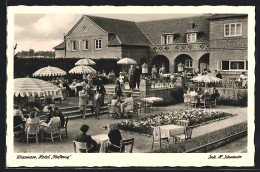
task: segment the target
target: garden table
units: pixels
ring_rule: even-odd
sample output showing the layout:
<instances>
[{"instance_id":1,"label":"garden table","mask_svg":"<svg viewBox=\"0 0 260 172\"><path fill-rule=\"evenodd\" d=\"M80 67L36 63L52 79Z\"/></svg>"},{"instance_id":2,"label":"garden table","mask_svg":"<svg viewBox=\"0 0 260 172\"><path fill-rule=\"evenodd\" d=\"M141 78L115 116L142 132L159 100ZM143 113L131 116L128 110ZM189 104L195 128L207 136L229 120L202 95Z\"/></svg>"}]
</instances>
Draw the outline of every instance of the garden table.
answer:
<instances>
[{"instance_id":1,"label":"garden table","mask_svg":"<svg viewBox=\"0 0 260 172\"><path fill-rule=\"evenodd\" d=\"M107 134L100 134L92 136L92 139L96 141L98 145L99 144L100 144L100 148L99 153L104 153L106 152L106 148L108 144L109 140L109 138Z\"/></svg>"},{"instance_id":2,"label":"garden table","mask_svg":"<svg viewBox=\"0 0 260 172\"><path fill-rule=\"evenodd\" d=\"M171 125L166 125L160 126L161 133L161 137L163 138L167 137L169 138L174 136L175 135L184 134L184 126L182 126L170 124Z\"/></svg>"}]
</instances>

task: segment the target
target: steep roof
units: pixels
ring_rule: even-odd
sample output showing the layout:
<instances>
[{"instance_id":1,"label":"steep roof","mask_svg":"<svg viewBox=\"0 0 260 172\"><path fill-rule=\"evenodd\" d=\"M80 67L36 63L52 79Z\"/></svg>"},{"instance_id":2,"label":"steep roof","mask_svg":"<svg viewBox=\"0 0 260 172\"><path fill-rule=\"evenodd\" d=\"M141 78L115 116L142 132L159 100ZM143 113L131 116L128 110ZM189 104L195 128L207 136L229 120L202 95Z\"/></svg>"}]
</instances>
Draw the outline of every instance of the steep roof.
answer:
<instances>
[{"instance_id":1,"label":"steep roof","mask_svg":"<svg viewBox=\"0 0 260 172\"><path fill-rule=\"evenodd\" d=\"M231 18L238 17L247 16L247 14L214 14L208 18L211 20L223 18Z\"/></svg>"},{"instance_id":2,"label":"steep roof","mask_svg":"<svg viewBox=\"0 0 260 172\"><path fill-rule=\"evenodd\" d=\"M136 23L138 26L153 44L161 44L161 35L164 33L173 33L176 35L175 42L178 43L185 43L186 41L186 33L190 31L191 29L191 23L195 24L194 32L198 32L198 36L197 41L200 42L204 42L208 41L209 37L209 21L206 19L210 16L206 15L205 15L203 16L190 17L182 18L168 19L143 22L138 22Z\"/></svg>"},{"instance_id":3,"label":"steep roof","mask_svg":"<svg viewBox=\"0 0 260 172\"><path fill-rule=\"evenodd\" d=\"M65 48L65 42L63 42L61 43L53 48L53 49L58 50L66 49Z\"/></svg>"},{"instance_id":4,"label":"steep roof","mask_svg":"<svg viewBox=\"0 0 260 172\"><path fill-rule=\"evenodd\" d=\"M115 36L111 36L109 43L109 45L134 45L147 46L151 44L150 42L142 32L137 26L135 22L122 20L108 18L85 15L85 16L101 28L108 33Z\"/></svg>"}]
</instances>

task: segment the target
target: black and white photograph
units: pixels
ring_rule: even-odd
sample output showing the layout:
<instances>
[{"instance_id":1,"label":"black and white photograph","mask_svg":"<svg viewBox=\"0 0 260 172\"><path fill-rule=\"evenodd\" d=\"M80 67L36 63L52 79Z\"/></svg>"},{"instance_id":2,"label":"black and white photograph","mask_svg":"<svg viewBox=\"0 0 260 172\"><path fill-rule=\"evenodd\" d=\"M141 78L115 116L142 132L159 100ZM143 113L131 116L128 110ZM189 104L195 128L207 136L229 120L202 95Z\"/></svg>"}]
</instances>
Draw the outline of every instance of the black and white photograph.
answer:
<instances>
[{"instance_id":1,"label":"black and white photograph","mask_svg":"<svg viewBox=\"0 0 260 172\"><path fill-rule=\"evenodd\" d=\"M255 8L251 6L244 7L226 6L177 6L129 7L103 6L56 7L19 6L8 7L7 44L8 63L7 68L7 151L6 161L8 167L55 167L78 166L83 167L104 166L121 167L138 166L165 167L190 166L207 166L254 167L254 129L255 103L254 99L255 65L254 45Z\"/></svg>"}]
</instances>

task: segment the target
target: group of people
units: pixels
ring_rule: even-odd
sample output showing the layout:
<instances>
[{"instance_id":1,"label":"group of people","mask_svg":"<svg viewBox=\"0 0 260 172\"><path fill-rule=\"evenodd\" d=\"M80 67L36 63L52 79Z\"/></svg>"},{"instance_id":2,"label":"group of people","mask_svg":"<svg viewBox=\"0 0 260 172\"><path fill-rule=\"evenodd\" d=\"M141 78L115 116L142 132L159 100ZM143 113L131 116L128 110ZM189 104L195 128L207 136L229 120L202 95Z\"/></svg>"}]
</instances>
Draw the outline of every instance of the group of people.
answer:
<instances>
[{"instance_id":1,"label":"group of people","mask_svg":"<svg viewBox=\"0 0 260 172\"><path fill-rule=\"evenodd\" d=\"M196 89L191 88L189 87L185 94L185 95L189 95L194 97L198 97L199 98L204 99L208 96L211 96L211 99L217 99L220 95L218 91L215 87L211 87L210 91L209 92L206 88L204 91L205 92L203 92L201 87L200 87Z\"/></svg>"},{"instance_id":2,"label":"group of people","mask_svg":"<svg viewBox=\"0 0 260 172\"><path fill-rule=\"evenodd\" d=\"M87 83L84 87L83 85L83 89L78 92L79 102L79 108L82 116L85 120L86 112L87 105L88 107L89 105L92 115L94 115L94 111L97 119L99 119L100 111L102 107L104 104L104 100L106 92L104 85L102 84L102 80L99 81L97 85L97 89L95 91L92 86Z\"/></svg>"},{"instance_id":3,"label":"group of people","mask_svg":"<svg viewBox=\"0 0 260 172\"><path fill-rule=\"evenodd\" d=\"M133 65L131 65L128 71L128 76L129 88L133 90L133 89L138 88L139 90L140 84L140 79L142 72L142 70L140 66L138 64L135 69Z\"/></svg>"},{"instance_id":4,"label":"group of people","mask_svg":"<svg viewBox=\"0 0 260 172\"><path fill-rule=\"evenodd\" d=\"M113 95L113 99L109 102L110 109L110 113L111 113L115 114L114 118L122 118L126 117L126 116L129 111L133 111L134 107L134 100L132 96L131 97L131 93L129 93L128 92L127 97L123 102L120 102L120 99L118 99L117 95Z\"/></svg>"},{"instance_id":5,"label":"group of people","mask_svg":"<svg viewBox=\"0 0 260 172\"><path fill-rule=\"evenodd\" d=\"M53 108L52 106L48 106L47 114L47 118L45 121L41 120L40 119L40 111L36 108L31 109L30 113L29 111L29 116L27 119L24 115L18 105L14 105L14 109L13 113L14 119L14 131L22 130L27 131L28 128L30 124L38 124L39 128L39 132L41 133L46 130L47 130L48 126L49 128L53 122L60 122L60 126L61 128L65 127L65 119L63 114L59 109L58 107Z\"/></svg>"},{"instance_id":6,"label":"group of people","mask_svg":"<svg viewBox=\"0 0 260 172\"><path fill-rule=\"evenodd\" d=\"M98 147L98 145L96 141L92 139L93 138L89 135L87 135L88 129L89 131L89 126L85 124L83 124L80 128L80 129L82 133L76 136L75 141L79 142L83 142L86 143L87 147L87 150L82 149L78 150L82 153L94 153L99 152ZM106 149L115 152L119 152L120 150L120 142L122 139L122 137L117 125L116 124L112 124L111 126L110 124L108 136L110 143Z\"/></svg>"}]
</instances>

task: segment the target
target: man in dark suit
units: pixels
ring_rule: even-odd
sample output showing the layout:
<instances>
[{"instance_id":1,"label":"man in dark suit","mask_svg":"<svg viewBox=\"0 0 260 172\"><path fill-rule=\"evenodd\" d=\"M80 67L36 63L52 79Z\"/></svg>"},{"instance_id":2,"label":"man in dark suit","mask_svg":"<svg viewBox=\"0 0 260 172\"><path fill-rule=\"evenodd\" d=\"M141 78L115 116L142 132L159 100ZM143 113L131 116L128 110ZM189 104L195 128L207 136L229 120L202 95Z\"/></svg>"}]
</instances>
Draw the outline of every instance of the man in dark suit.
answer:
<instances>
[{"instance_id":1,"label":"man in dark suit","mask_svg":"<svg viewBox=\"0 0 260 172\"><path fill-rule=\"evenodd\" d=\"M136 66L136 68L134 72L134 88L136 88L136 84L138 89L139 89L140 83L140 78L142 71L140 67L138 66Z\"/></svg>"},{"instance_id":2,"label":"man in dark suit","mask_svg":"<svg viewBox=\"0 0 260 172\"><path fill-rule=\"evenodd\" d=\"M87 131L89 130L89 126L84 124L84 125L81 126L80 129L82 132L81 134L76 136L75 141L80 142L86 142L88 149L87 153L88 151L88 153L92 153L97 152L98 146L97 147L97 143L96 141L92 139L90 135L86 135ZM80 150L81 153L85 153L87 152L84 150Z\"/></svg>"}]
</instances>

